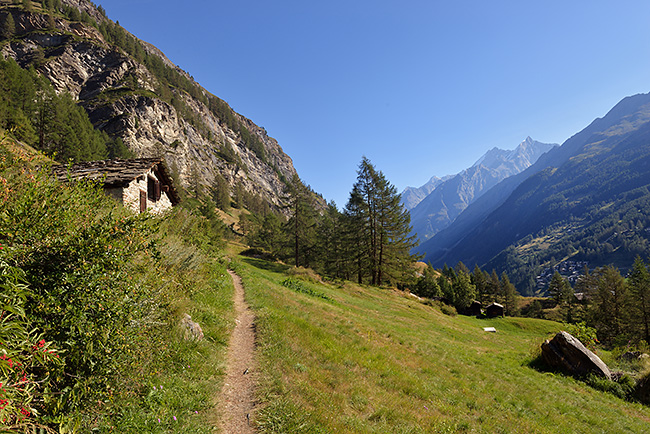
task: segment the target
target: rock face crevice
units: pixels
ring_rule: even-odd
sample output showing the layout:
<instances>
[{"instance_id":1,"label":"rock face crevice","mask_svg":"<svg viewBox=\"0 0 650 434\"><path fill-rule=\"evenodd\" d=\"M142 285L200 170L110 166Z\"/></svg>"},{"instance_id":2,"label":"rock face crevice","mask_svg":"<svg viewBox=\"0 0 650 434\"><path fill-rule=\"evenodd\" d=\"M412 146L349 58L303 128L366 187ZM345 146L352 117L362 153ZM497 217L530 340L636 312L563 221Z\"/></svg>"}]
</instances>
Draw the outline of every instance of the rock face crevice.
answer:
<instances>
[{"instance_id":1,"label":"rock face crevice","mask_svg":"<svg viewBox=\"0 0 650 434\"><path fill-rule=\"evenodd\" d=\"M46 15L13 7L0 12L0 22L11 12L16 24L16 37L4 42L0 49L4 58L13 58L23 67L35 64L39 72L50 81L58 93L67 92L85 108L93 125L114 137L118 137L139 157L163 157L183 187L196 189L197 183L207 194L220 174L233 188L239 184L244 190L258 195L279 209L283 204L284 180L290 180L296 172L290 157L285 154L276 140L268 136L265 130L243 116L230 111L231 120L222 119L205 104L207 97L215 98L193 81L189 75L175 66L156 47L138 40L148 55L159 57L165 65L197 86L199 99L182 90L162 82L144 65L120 48L107 42L98 29L85 23L68 21L56 16L53 29ZM86 12L98 22L108 21L90 2L84 0L64 0L64 3ZM263 147L262 152L254 152L242 136L242 128ZM160 95L161 88L165 88L166 98ZM233 130L233 118L239 127ZM235 156L226 159L223 154Z\"/></svg>"}]
</instances>

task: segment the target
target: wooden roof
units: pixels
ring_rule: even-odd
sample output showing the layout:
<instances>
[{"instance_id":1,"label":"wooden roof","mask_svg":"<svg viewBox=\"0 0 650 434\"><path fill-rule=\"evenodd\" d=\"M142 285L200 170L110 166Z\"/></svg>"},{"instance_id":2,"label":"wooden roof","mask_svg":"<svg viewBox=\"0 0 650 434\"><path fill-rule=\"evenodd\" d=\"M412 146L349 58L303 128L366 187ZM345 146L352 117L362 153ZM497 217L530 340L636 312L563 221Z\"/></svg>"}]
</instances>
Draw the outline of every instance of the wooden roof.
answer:
<instances>
[{"instance_id":1,"label":"wooden roof","mask_svg":"<svg viewBox=\"0 0 650 434\"><path fill-rule=\"evenodd\" d=\"M157 176L162 184L169 186L168 194L173 205L179 204L180 199L162 158L142 158L138 159L123 159L92 161L76 163L70 166L62 165L55 165L52 170L57 179L64 182L71 181L77 181L83 179L89 179L103 182L105 187L123 187L127 185L136 178L145 174L151 170L155 171Z\"/></svg>"}]
</instances>

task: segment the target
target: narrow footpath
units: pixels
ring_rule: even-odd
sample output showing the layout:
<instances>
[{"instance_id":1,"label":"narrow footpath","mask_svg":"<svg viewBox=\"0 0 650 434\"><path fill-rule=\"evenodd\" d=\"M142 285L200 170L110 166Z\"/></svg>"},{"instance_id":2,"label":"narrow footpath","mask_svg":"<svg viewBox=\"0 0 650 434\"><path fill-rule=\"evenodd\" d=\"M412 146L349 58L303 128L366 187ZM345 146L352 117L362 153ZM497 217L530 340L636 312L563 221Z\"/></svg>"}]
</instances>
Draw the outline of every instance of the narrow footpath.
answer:
<instances>
[{"instance_id":1,"label":"narrow footpath","mask_svg":"<svg viewBox=\"0 0 650 434\"><path fill-rule=\"evenodd\" d=\"M218 407L221 417L219 425L222 434L240 434L255 433L252 424L254 406L254 392L256 372L255 357L255 343L254 314L245 301L243 284L240 277L233 272L229 270L234 284L234 304L236 315L236 326L229 342L225 382L218 400Z\"/></svg>"}]
</instances>

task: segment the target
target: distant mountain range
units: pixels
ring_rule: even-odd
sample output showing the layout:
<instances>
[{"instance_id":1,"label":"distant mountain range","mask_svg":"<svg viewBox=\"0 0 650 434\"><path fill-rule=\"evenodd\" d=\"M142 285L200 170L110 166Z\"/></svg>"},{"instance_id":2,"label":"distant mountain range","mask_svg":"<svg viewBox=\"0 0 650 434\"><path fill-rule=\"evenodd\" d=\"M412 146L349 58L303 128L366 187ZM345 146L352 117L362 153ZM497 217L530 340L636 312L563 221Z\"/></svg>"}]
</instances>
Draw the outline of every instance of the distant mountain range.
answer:
<instances>
[{"instance_id":1,"label":"distant mountain range","mask_svg":"<svg viewBox=\"0 0 650 434\"><path fill-rule=\"evenodd\" d=\"M532 165L543 154L558 145L538 142L528 137L513 150L503 150L495 147L485 154L469 168L455 175L442 178L432 177L428 183L419 188L408 187L402 194L402 202L411 214L411 222L415 232L420 240L425 241L451 224L465 208L500 181L518 173Z\"/></svg>"},{"instance_id":2,"label":"distant mountain range","mask_svg":"<svg viewBox=\"0 0 650 434\"><path fill-rule=\"evenodd\" d=\"M473 202L448 226L418 248L434 266L451 265L461 261L471 268L476 264L489 270L506 271L522 293L531 294L536 291L535 274L562 261L586 261L590 268L611 263L622 268L629 267L637 254L646 257L650 254L650 93L624 98L602 118L596 119L586 128L539 158L534 164L517 174L504 179Z\"/></svg>"},{"instance_id":3,"label":"distant mountain range","mask_svg":"<svg viewBox=\"0 0 650 434\"><path fill-rule=\"evenodd\" d=\"M439 178L435 176L431 177L428 182L420 187L406 187L401 194L401 202L408 211L412 210L414 208L439 185L446 180L454 176L455 175L449 175L442 178Z\"/></svg>"}]
</instances>

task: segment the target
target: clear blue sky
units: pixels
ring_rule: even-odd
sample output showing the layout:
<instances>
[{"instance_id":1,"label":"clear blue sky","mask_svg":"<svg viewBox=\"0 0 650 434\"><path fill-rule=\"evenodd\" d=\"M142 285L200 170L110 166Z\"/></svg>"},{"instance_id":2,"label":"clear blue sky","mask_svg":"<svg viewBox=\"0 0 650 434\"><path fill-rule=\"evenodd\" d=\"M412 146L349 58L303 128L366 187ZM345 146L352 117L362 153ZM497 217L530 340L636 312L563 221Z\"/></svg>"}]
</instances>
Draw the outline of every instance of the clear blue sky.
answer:
<instances>
[{"instance_id":1,"label":"clear blue sky","mask_svg":"<svg viewBox=\"0 0 650 434\"><path fill-rule=\"evenodd\" d=\"M365 154L400 191L407 186L421 186L432 176L452 175L467 167L493 146L511 150L528 136L540 141L560 143L606 112L624 96L650 92L650 6L649 0L476 1L296 0L190 0L182 2L167 0L94 0L105 8L109 17L140 38L155 45L206 88L269 132L292 158L302 180L341 208L345 205L361 158Z\"/></svg>"}]
</instances>

